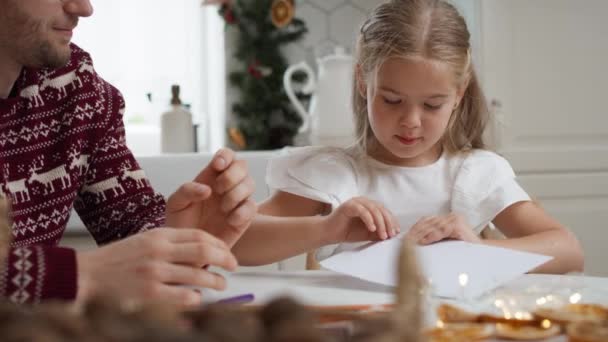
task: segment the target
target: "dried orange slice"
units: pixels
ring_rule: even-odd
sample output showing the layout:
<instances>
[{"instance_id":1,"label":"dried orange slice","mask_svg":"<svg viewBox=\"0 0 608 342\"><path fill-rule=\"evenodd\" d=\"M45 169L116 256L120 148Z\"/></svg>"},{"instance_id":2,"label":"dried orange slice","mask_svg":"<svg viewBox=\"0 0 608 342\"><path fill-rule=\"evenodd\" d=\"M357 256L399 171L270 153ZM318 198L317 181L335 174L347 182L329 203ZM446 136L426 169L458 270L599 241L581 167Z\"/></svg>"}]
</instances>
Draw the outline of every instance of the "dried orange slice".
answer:
<instances>
[{"instance_id":1,"label":"dried orange slice","mask_svg":"<svg viewBox=\"0 0 608 342\"><path fill-rule=\"evenodd\" d=\"M583 322L575 323L568 325L567 329L567 333L570 342L599 342L608 341L608 320L603 322Z\"/></svg>"},{"instance_id":2,"label":"dried orange slice","mask_svg":"<svg viewBox=\"0 0 608 342\"><path fill-rule=\"evenodd\" d=\"M464 310L452 305L444 303L438 306L437 311L438 318L442 321L446 323L476 322L478 319L478 315Z\"/></svg>"},{"instance_id":3,"label":"dried orange slice","mask_svg":"<svg viewBox=\"0 0 608 342\"><path fill-rule=\"evenodd\" d=\"M445 324L441 327L437 327L426 331L425 333L429 338L430 342L459 341L472 341L488 339L494 335L494 328L491 324L468 323L452 323L450 324Z\"/></svg>"},{"instance_id":4,"label":"dried orange slice","mask_svg":"<svg viewBox=\"0 0 608 342\"><path fill-rule=\"evenodd\" d=\"M523 318L519 319L502 317L493 314L483 313L477 314L464 310L452 305L443 303L437 309L437 315L440 320L446 323L463 323L467 322L490 323L506 323L512 325L538 325L539 320L532 318L527 319Z\"/></svg>"},{"instance_id":5,"label":"dried orange slice","mask_svg":"<svg viewBox=\"0 0 608 342\"><path fill-rule=\"evenodd\" d=\"M558 335L561 331L561 325L547 323L545 327L541 326L525 325L516 324L516 325L504 323L498 323L496 326L496 336L500 338L515 340L540 340L549 338Z\"/></svg>"},{"instance_id":6,"label":"dried orange slice","mask_svg":"<svg viewBox=\"0 0 608 342\"><path fill-rule=\"evenodd\" d=\"M590 322L608 320L608 308L595 304L569 304L560 308L539 308L533 312L534 315L542 319L546 319L559 324L566 325L569 323L592 321Z\"/></svg>"}]
</instances>

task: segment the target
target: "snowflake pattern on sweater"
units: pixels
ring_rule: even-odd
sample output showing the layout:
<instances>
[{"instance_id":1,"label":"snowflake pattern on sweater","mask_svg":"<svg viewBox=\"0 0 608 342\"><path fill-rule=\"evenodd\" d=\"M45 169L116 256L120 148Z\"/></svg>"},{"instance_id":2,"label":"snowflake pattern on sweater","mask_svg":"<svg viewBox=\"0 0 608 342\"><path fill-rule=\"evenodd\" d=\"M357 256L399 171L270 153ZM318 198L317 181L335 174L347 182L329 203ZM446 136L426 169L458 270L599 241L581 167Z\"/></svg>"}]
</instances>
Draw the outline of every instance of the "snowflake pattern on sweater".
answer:
<instances>
[{"instance_id":1,"label":"snowflake pattern on sweater","mask_svg":"<svg viewBox=\"0 0 608 342\"><path fill-rule=\"evenodd\" d=\"M104 244L164 224L165 199L155 192L126 145L122 115L124 111L124 101L120 92L97 75L89 55L73 44L71 58L67 66L57 69L24 69L16 83L9 98L0 100L0 195L10 198L13 240L7 261L0 276L0 297L5 297L15 302L39 302L46 299L74 299L77 291L75 251L57 246L64 232L72 207L76 210L98 244Z\"/></svg>"}]
</instances>

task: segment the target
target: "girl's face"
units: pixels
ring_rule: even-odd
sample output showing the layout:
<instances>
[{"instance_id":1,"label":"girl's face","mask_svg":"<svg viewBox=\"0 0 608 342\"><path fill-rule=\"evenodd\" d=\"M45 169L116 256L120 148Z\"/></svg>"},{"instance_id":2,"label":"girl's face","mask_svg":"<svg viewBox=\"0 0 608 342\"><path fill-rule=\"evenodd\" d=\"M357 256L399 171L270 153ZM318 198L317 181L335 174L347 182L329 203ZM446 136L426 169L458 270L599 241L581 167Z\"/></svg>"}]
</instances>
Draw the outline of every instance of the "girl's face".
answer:
<instances>
[{"instance_id":1,"label":"girl's face","mask_svg":"<svg viewBox=\"0 0 608 342\"><path fill-rule=\"evenodd\" d=\"M442 151L441 142L453 110L462 97L461 92L456 86L453 74L445 64L420 58L390 58L379 68L375 82L371 82L362 90L366 91L368 118L371 128L378 143L372 144L368 152L373 158L388 164L413 167L431 164L438 159Z\"/></svg>"}]
</instances>

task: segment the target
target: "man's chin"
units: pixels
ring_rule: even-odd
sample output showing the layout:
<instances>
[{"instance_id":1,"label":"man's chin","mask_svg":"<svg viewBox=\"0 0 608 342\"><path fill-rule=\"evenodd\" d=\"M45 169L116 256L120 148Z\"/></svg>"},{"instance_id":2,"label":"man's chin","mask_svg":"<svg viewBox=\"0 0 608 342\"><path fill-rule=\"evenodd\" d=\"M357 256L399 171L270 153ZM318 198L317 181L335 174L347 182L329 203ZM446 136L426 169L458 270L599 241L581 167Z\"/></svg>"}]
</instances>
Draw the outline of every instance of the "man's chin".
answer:
<instances>
[{"instance_id":1,"label":"man's chin","mask_svg":"<svg viewBox=\"0 0 608 342\"><path fill-rule=\"evenodd\" d=\"M41 67L50 68L59 68L65 66L69 62L71 54L71 48L69 44L64 44L52 46L51 44L42 44L39 58L40 56Z\"/></svg>"}]
</instances>

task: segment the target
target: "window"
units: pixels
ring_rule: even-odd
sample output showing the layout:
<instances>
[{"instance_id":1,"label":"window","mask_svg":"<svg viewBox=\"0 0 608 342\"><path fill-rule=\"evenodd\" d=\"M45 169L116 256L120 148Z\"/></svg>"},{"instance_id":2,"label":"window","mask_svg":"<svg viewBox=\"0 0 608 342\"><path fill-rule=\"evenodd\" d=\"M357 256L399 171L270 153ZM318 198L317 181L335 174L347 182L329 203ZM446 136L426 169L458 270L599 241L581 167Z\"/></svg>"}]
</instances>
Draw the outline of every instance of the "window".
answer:
<instances>
[{"instance_id":1,"label":"window","mask_svg":"<svg viewBox=\"0 0 608 342\"><path fill-rule=\"evenodd\" d=\"M92 55L97 72L121 91L125 97L126 109L124 120L127 134L127 142L136 155L158 154L160 150L160 114L168 109L172 84L180 84L182 103L190 105L194 123L199 125L198 136L198 150L213 150L224 144L225 96L223 24L217 13L217 8L209 6L201 7L201 0L155 0L104 0L93 2L95 13L91 18L83 18L75 32L74 42Z\"/></svg>"}]
</instances>

